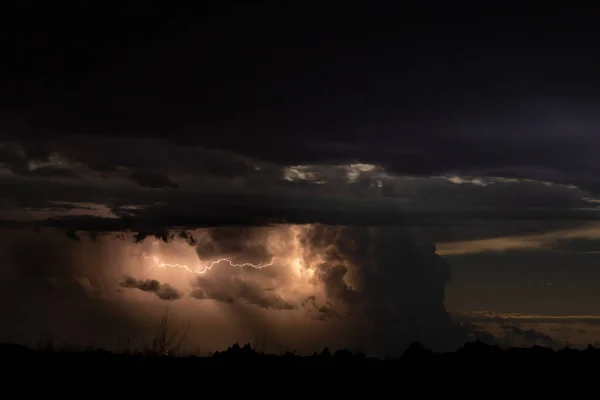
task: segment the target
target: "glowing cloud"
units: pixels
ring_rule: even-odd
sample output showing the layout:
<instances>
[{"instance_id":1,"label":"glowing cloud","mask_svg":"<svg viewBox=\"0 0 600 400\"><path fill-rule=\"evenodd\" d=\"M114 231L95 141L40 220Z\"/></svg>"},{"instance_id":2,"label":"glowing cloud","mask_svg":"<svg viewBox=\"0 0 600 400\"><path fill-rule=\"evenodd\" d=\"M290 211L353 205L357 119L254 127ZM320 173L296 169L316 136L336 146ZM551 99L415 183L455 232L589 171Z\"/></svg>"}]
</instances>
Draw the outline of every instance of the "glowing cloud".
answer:
<instances>
[{"instance_id":1,"label":"glowing cloud","mask_svg":"<svg viewBox=\"0 0 600 400\"><path fill-rule=\"evenodd\" d=\"M237 268L250 267L256 269L261 269L267 267L272 266L275 258L273 257L270 262L263 264L261 263L255 264L248 262L238 264L234 263L231 258L220 258L206 265L194 268L191 268L187 265L166 263L161 260L158 256L151 256L146 253L142 253L144 258L152 260L151 267L164 268L181 268L190 272L198 274L203 274L212 269L216 265L220 263L224 262L228 263L231 267L239 267Z\"/></svg>"}]
</instances>

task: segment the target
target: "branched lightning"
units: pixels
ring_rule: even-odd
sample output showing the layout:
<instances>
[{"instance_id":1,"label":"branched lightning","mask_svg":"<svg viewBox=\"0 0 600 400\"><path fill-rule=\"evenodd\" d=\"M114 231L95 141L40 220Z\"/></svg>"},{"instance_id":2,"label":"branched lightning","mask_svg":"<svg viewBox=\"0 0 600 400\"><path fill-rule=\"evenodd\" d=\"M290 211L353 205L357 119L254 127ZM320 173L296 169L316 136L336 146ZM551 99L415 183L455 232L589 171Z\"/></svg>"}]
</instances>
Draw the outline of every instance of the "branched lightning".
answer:
<instances>
[{"instance_id":1,"label":"branched lightning","mask_svg":"<svg viewBox=\"0 0 600 400\"><path fill-rule=\"evenodd\" d=\"M222 262L227 262L230 266L235 267L241 268L246 267L250 267L256 269L261 269L273 265L275 257L273 257L270 262L263 264L264 263L254 264L249 262L238 264L234 263L231 258L221 258L214 261L209 264L195 268L190 268L189 266L180 264L171 264L163 262L158 256L151 256L146 253L143 253L143 257L147 259L152 260L152 267L164 268L168 267L173 268L181 268L193 273L199 274L203 274L212 269L216 265Z\"/></svg>"}]
</instances>

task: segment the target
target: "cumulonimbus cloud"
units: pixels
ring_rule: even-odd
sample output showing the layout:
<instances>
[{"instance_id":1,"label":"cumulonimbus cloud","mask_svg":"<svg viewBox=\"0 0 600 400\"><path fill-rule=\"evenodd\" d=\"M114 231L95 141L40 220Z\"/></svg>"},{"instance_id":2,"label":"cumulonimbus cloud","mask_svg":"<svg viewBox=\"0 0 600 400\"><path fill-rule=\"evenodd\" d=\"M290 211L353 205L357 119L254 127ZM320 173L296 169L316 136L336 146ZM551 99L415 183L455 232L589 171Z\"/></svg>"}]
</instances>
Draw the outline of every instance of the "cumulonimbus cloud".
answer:
<instances>
[{"instance_id":1,"label":"cumulonimbus cloud","mask_svg":"<svg viewBox=\"0 0 600 400\"><path fill-rule=\"evenodd\" d=\"M452 321L444 307L444 287L450 277L448 265L435 253L432 246L419 244L406 230L399 228L369 228L316 225L297 226L282 225L273 227L200 229L184 235L174 232L174 238L167 242L150 237L136 243L130 233L125 240L109 236L74 241L51 230L42 230L39 234L23 232L6 241L0 253L6 260L4 305L11 297L13 305L28 302L30 308L42 309L48 304L58 307L75 297L83 299L63 308L65 317L76 319L80 312L94 315L98 324L106 324L106 330L96 329L94 335L100 343L111 343L111 335L143 337L141 326L150 324L150 317L159 318L167 305L173 317L188 318L197 337L191 341L199 346L226 346L228 340L243 340L253 333L246 327L234 327L241 321L257 329L267 329L276 333L278 348L353 347L380 355L400 353L411 340L419 339L433 348L450 349L463 343L469 333ZM62 330L60 325L53 325L52 336L69 342L78 328L67 323ZM14 328L23 329L43 322L31 312L15 320ZM213 261L216 256L229 257L239 263L221 262L201 274L191 267ZM241 267L245 262L269 264L263 268ZM173 267L156 262L145 254L155 255ZM110 325L122 320L123 324L111 331ZM175 266L189 264L189 270ZM34 268L36 273L27 274L28 268Z\"/></svg>"}]
</instances>

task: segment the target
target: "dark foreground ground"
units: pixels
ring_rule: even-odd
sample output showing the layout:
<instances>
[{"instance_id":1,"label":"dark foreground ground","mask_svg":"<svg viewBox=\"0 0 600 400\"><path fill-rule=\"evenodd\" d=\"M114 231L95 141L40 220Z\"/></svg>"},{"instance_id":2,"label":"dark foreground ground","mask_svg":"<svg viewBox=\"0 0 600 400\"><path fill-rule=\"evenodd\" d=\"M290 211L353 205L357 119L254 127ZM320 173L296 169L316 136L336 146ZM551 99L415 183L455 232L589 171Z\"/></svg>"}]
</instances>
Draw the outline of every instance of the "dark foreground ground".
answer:
<instances>
[{"instance_id":1,"label":"dark foreground ground","mask_svg":"<svg viewBox=\"0 0 600 400\"><path fill-rule=\"evenodd\" d=\"M16 345L0 344L0 362L3 367L0 378L5 399L15 395L55 395L68 398L173 398L248 399L252 397L287 399L298 398L353 399L360 396L364 399L452 397L466 398L527 397L563 397L588 396L590 391L595 394L600 377L600 351L593 348L579 351L567 349L556 351L540 347L504 350L478 342L468 343L458 351L450 354L435 354L414 343L401 358L394 360L381 360L366 358L343 350L332 354L327 351L308 357L300 357L292 354L266 355L255 352L250 346L235 346L209 357L178 357L136 354L112 354L105 351L69 352L30 349Z\"/></svg>"},{"instance_id":2,"label":"dark foreground ground","mask_svg":"<svg viewBox=\"0 0 600 400\"><path fill-rule=\"evenodd\" d=\"M266 398L316 397L335 398L366 397L375 399L444 396L490 397L505 396L574 396L578 393L596 389L600 378L600 350L590 347L584 350L565 349L557 351L541 347L505 350L479 342L471 342L454 353L436 354L415 343L398 359L382 360L369 358L346 351L338 351L332 354L327 350L304 358L293 354L269 355L258 353L248 345L242 346L235 345L210 357L180 357L145 354L112 354L103 350L73 352L32 349L12 344L0 344L0 362L3 367L0 378L5 393L25 393L85 397L122 397L151 398L185 396L219 398L261 397Z\"/></svg>"},{"instance_id":3,"label":"dark foreground ground","mask_svg":"<svg viewBox=\"0 0 600 400\"><path fill-rule=\"evenodd\" d=\"M436 353L427 349L418 343L413 343L400 358L384 359L369 358L343 349L333 353L326 349L311 356L300 356L290 353L277 355L260 353L247 344L243 346L236 344L225 351L215 353L210 357L160 355L149 353L111 353L102 349L85 351L64 351L48 349L34 349L14 344L0 344L0 359L6 364L16 367L23 366L32 367L39 366L47 368L86 368L103 366L116 370L123 368L148 369L154 371L183 371L210 368L235 368L242 367L251 371L256 368L284 368L297 367L320 368L420 369L451 368L459 366L472 366L489 367L502 365L515 367L559 367L576 366L590 363L600 368L600 350L591 346L583 350L565 348L557 351L543 347L519 348L504 349L477 341L467 343L454 353Z\"/></svg>"}]
</instances>

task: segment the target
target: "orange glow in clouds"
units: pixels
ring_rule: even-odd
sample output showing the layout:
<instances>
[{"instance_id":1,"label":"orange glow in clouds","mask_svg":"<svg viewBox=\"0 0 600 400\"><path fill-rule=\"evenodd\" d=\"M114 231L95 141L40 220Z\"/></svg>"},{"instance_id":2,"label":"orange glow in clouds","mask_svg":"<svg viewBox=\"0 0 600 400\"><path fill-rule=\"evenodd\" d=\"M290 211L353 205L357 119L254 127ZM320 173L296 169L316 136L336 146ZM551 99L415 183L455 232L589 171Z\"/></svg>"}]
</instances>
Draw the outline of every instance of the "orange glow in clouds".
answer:
<instances>
[{"instance_id":1,"label":"orange glow in clouds","mask_svg":"<svg viewBox=\"0 0 600 400\"><path fill-rule=\"evenodd\" d=\"M241 268L246 267L250 267L256 269L261 269L273 265L275 258L273 257L270 262L265 264L261 263L257 264L253 264L248 262L239 264L233 263L232 258L221 258L214 261L209 264L199 267L191 268L187 265L177 264L171 264L163 262L158 256L150 256L146 254L148 253L143 253L144 258L152 260L153 262L151 266L153 267L164 268L168 267L173 268L181 268L193 273L199 274L203 274L212 269L216 265L222 262L225 262L231 266Z\"/></svg>"},{"instance_id":2,"label":"orange glow in clouds","mask_svg":"<svg viewBox=\"0 0 600 400\"><path fill-rule=\"evenodd\" d=\"M298 299L312 295L317 295L323 290L315 278L315 272L322 259L319 254L319 249L305 249L300 239L302 232L310 226L277 226L264 229L263 234L257 235L246 242L248 249L262 249L261 253L267 254L269 258L262 262L254 263L246 261L243 254L229 257L222 253L218 259L202 260L197 253L195 247L182 240L176 240L164 244L157 239L152 242L152 248L141 254L149 266L147 271L160 269L165 272L160 274L159 281L171 283L179 287L186 284L181 275L166 273L170 269L185 271L190 274L206 274L217 280L223 279L228 273L226 269L237 268L248 273L244 279L258 284L266 290L274 291L288 300ZM200 243L206 243L212 240L204 230L194 231L194 237L198 238ZM250 274L251 270L264 270L263 274Z\"/></svg>"}]
</instances>

